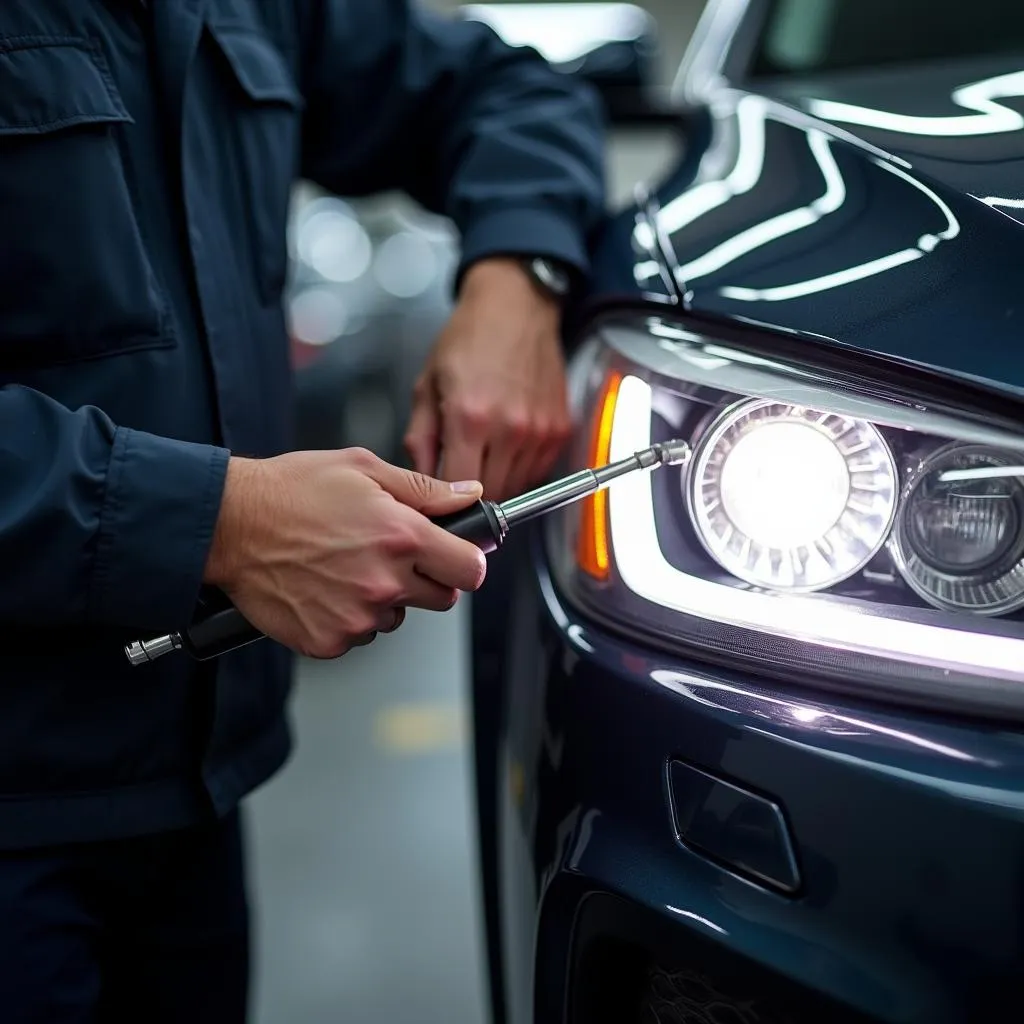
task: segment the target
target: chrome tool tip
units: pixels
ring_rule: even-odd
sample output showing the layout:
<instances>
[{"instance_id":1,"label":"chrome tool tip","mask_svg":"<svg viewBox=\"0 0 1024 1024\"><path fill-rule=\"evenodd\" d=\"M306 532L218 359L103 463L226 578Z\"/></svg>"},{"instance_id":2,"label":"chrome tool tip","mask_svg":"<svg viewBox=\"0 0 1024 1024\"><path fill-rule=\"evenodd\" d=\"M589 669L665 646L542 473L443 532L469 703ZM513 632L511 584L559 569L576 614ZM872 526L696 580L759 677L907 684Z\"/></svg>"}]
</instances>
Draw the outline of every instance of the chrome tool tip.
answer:
<instances>
[{"instance_id":1,"label":"chrome tool tip","mask_svg":"<svg viewBox=\"0 0 1024 1024\"><path fill-rule=\"evenodd\" d=\"M659 451L662 465L680 465L688 462L692 454L692 447L685 441L678 439L662 443L655 446Z\"/></svg>"},{"instance_id":2,"label":"chrome tool tip","mask_svg":"<svg viewBox=\"0 0 1024 1024\"><path fill-rule=\"evenodd\" d=\"M168 635L147 641L136 641L124 647L125 655L132 666L139 666L155 660L180 648L180 643L175 635Z\"/></svg>"},{"instance_id":3,"label":"chrome tool tip","mask_svg":"<svg viewBox=\"0 0 1024 1024\"><path fill-rule=\"evenodd\" d=\"M146 650L142 642L136 641L124 647L126 656L131 664L135 666L147 663L149 660Z\"/></svg>"},{"instance_id":4,"label":"chrome tool tip","mask_svg":"<svg viewBox=\"0 0 1024 1024\"><path fill-rule=\"evenodd\" d=\"M681 464L688 461L692 450L687 442L680 440L674 440L653 445L649 448L636 452L633 457L634 464L644 469L650 469L662 466Z\"/></svg>"}]
</instances>

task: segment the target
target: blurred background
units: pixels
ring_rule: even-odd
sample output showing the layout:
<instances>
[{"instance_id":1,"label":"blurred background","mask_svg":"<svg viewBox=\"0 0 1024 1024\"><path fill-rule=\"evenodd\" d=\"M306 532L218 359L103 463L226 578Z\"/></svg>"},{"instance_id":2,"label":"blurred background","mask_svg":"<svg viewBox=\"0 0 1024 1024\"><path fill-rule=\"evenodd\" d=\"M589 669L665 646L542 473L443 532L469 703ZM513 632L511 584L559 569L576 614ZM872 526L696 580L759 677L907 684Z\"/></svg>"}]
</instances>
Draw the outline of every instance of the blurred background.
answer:
<instances>
[{"instance_id":1,"label":"blurred background","mask_svg":"<svg viewBox=\"0 0 1024 1024\"><path fill-rule=\"evenodd\" d=\"M468 600L444 617L410 614L402 630L335 663L300 663L292 715L298 748L287 768L250 801L251 888L256 919L255 1024L396 1024L485 1024L482 926L477 900L469 730L465 711L468 685ZM449 223L392 194L354 202L303 185L296 189L290 233L291 274L287 300L299 402L299 445L314 448L360 445L399 462L410 391L428 350L450 311L451 276L457 261L457 238ZM612 207L629 205L635 182L655 176L673 157L679 142L668 127L634 120L628 111L613 126L607 167ZM656 46L645 74L659 102L665 98L704 0L636 0L654 18ZM570 15L545 36L550 60L577 60L595 21ZM601 68L610 75L623 74L622 49L605 54ZM422 0L437 9L455 11L458 0Z\"/></svg>"}]
</instances>

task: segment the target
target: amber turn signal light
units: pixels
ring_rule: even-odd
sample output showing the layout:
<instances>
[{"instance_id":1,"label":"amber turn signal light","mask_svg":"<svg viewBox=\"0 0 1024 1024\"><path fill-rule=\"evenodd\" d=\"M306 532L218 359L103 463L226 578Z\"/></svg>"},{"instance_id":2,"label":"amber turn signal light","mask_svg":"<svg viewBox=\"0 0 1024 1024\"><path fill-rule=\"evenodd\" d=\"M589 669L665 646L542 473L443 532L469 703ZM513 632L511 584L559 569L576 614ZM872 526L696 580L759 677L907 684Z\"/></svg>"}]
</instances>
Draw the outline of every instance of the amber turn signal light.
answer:
<instances>
[{"instance_id":1,"label":"amber turn signal light","mask_svg":"<svg viewBox=\"0 0 1024 1024\"><path fill-rule=\"evenodd\" d=\"M609 574L610 560L608 529L608 496L605 488L581 501L581 521L577 547L577 558L580 568L589 575L599 580L606 580ZM606 380L599 401L596 406L588 451L588 467L597 468L607 465L609 461L612 430L617 399L622 377L620 373L610 372Z\"/></svg>"}]
</instances>

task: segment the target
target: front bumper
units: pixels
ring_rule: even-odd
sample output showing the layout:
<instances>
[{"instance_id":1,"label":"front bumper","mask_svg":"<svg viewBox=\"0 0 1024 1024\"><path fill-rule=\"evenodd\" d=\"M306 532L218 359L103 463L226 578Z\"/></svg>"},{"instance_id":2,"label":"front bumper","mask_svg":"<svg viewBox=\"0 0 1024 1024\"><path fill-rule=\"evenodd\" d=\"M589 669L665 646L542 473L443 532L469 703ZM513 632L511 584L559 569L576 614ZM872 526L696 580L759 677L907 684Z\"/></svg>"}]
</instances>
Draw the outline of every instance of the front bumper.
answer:
<instances>
[{"instance_id":1,"label":"front bumper","mask_svg":"<svg viewBox=\"0 0 1024 1024\"><path fill-rule=\"evenodd\" d=\"M698 1006L701 992L727 1006L736 1020L841 1021L845 1012L875 1021L937 1023L1004 1019L1024 992L1024 736L995 725L905 711L794 686L790 690L645 649L644 646L591 625L571 610L554 589L540 554L521 574L512 617L501 793L502 917L510 1024L616 1020L617 1023L716 1019ZM678 762L748 792L778 807L798 878L790 891L752 875L736 847L717 846L722 859L680 839L670 765ZM697 1003L673 1011L670 994L650 992L684 974L688 997ZM659 1015L644 1002L667 1000ZM752 849L764 851L764 828Z\"/></svg>"}]
</instances>

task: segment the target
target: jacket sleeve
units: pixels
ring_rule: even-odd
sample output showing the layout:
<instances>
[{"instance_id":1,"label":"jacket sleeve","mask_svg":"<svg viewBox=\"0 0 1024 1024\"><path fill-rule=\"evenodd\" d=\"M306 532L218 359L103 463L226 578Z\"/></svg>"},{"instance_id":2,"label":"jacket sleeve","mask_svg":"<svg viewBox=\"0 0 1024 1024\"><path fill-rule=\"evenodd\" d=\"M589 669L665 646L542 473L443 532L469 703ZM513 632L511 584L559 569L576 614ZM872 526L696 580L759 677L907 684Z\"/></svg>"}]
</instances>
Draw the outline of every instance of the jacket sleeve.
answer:
<instances>
[{"instance_id":1,"label":"jacket sleeve","mask_svg":"<svg viewBox=\"0 0 1024 1024\"><path fill-rule=\"evenodd\" d=\"M171 440L115 426L101 410L87 406L73 412L37 391L15 385L0 387L0 624L38 626L97 624L171 630L187 624L193 614L219 508L228 458L227 450Z\"/></svg>"},{"instance_id":2,"label":"jacket sleeve","mask_svg":"<svg viewBox=\"0 0 1024 1024\"><path fill-rule=\"evenodd\" d=\"M304 0L306 122L304 132L304 176L339 194L352 197L393 189L404 191L428 209L450 217L462 235L462 267L489 254L531 254L560 259L581 271L587 270L586 239L605 209L604 127L597 98L588 87L553 69L532 48L507 46L487 25L425 11L413 0Z\"/></svg>"}]
</instances>

